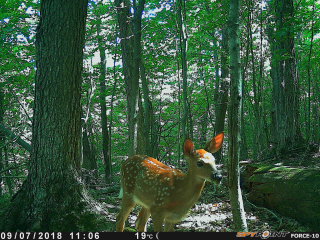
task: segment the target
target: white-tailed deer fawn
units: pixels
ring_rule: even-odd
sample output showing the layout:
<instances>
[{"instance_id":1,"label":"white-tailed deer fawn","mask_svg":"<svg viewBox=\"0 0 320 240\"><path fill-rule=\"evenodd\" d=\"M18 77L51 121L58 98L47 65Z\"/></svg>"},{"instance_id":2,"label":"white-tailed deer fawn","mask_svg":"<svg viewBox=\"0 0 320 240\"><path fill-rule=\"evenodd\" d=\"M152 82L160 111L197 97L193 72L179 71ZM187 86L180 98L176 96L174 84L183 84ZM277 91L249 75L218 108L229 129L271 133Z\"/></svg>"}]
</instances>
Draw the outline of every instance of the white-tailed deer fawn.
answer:
<instances>
[{"instance_id":1,"label":"white-tailed deer fawn","mask_svg":"<svg viewBox=\"0 0 320 240\"><path fill-rule=\"evenodd\" d=\"M133 207L137 204L142 206L136 221L137 230L141 232L146 230L145 225L150 215L152 216L155 233L162 231L163 221L165 224L165 231L173 231L174 224L178 222L185 217L190 209L196 202L199 198L205 184L206 179L211 182L220 183L222 176L215 166L215 159L211 153L218 151L221 147L223 139L223 133L220 133L205 145L204 149L194 151L194 146L192 141L188 138L184 141L183 148L183 152L185 157L188 162L188 170L186 174L176 169L171 168L165 165L153 158L143 155L136 155L128 159L122 164L121 179L122 205L116 220L116 230L122 232L124 227L124 223Z\"/></svg>"}]
</instances>

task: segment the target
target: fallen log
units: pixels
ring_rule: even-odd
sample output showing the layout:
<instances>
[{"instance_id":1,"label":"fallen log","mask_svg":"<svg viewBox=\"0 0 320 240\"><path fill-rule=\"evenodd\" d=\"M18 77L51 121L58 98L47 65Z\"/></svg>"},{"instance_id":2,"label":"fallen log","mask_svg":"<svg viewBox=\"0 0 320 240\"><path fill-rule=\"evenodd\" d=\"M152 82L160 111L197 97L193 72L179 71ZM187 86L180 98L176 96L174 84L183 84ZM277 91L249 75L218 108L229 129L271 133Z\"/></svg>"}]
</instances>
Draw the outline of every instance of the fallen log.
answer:
<instances>
[{"instance_id":1,"label":"fallen log","mask_svg":"<svg viewBox=\"0 0 320 240\"><path fill-rule=\"evenodd\" d=\"M320 170L310 169L304 169L272 165L254 164L250 164L246 166L246 170L243 175L243 179L249 192L247 196L248 200L256 205L265 207L295 219L299 222L309 226L316 231L320 231Z\"/></svg>"}]
</instances>

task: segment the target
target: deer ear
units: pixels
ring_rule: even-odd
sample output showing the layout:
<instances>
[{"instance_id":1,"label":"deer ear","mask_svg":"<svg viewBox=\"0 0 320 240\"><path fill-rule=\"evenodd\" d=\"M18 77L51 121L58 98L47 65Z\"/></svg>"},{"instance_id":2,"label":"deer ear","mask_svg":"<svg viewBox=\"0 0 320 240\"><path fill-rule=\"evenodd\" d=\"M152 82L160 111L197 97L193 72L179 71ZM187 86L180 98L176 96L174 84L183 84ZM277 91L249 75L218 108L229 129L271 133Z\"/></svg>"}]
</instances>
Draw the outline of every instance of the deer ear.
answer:
<instances>
[{"instance_id":1,"label":"deer ear","mask_svg":"<svg viewBox=\"0 0 320 240\"><path fill-rule=\"evenodd\" d=\"M194 150L194 146L192 140L190 138L186 138L183 145L183 151L184 155L190 155L193 151Z\"/></svg>"},{"instance_id":2,"label":"deer ear","mask_svg":"<svg viewBox=\"0 0 320 240\"><path fill-rule=\"evenodd\" d=\"M221 148L223 140L224 134L223 132L222 132L218 134L208 142L204 148L204 150L208 151L209 152L214 153L216 152Z\"/></svg>"}]
</instances>

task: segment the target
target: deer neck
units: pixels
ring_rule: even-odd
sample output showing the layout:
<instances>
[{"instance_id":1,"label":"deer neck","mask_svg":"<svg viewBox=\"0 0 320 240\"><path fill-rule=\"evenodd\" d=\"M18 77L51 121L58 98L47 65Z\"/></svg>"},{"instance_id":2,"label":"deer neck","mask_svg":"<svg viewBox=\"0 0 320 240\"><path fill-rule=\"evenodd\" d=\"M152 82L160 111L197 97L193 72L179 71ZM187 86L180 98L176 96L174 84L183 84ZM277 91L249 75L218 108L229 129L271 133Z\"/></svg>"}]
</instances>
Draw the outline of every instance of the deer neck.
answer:
<instances>
[{"instance_id":1,"label":"deer neck","mask_svg":"<svg viewBox=\"0 0 320 240\"><path fill-rule=\"evenodd\" d=\"M205 180L204 179L197 176L195 174L192 168L189 165L188 170L182 181L183 191L190 196L188 197L190 198L196 198L195 202L198 199L202 191L205 184Z\"/></svg>"}]
</instances>

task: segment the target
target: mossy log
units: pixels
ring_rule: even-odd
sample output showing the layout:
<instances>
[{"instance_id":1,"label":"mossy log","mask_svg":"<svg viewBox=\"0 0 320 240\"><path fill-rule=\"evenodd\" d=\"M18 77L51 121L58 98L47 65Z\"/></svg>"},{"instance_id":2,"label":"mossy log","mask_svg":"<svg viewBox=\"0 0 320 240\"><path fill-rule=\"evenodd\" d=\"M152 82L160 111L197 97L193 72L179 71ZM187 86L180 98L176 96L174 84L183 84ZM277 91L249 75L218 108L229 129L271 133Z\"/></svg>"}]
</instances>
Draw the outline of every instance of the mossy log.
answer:
<instances>
[{"instance_id":1,"label":"mossy log","mask_svg":"<svg viewBox=\"0 0 320 240\"><path fill-rule=\"evenodd\" d=\"M295 168L271 165L253 164L248 164L245 172L243 175L243 179L249 192L247 196L248 200L256 205L265 207L295 219L299 222L307 225L316 231L320 231L320 170Z\"/></svg>"}]
</instances>

